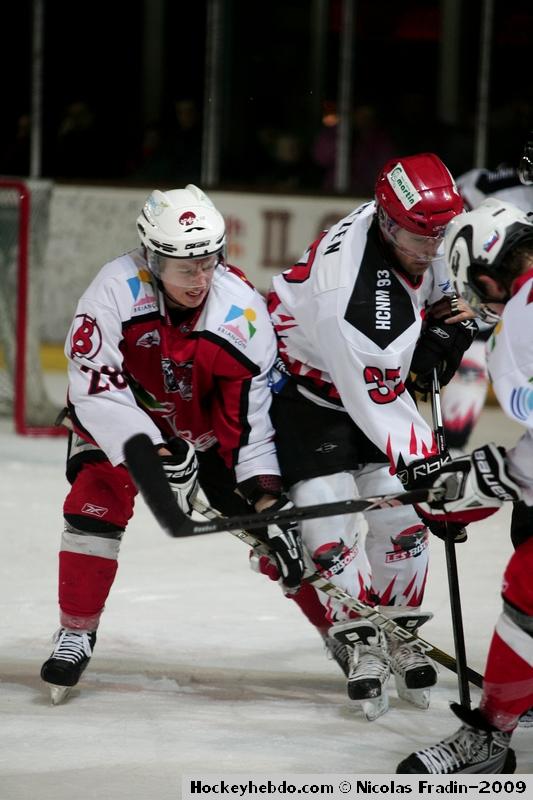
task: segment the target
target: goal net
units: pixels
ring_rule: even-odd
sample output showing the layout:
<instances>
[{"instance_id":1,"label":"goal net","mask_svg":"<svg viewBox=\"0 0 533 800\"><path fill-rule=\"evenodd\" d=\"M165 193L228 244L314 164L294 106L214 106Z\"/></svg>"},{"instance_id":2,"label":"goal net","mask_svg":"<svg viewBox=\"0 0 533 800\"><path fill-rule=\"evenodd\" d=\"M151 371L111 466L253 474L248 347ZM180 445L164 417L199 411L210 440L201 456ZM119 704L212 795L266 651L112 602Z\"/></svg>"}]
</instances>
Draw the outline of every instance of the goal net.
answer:
<instances>
[{"instance_id":1,"label":"goal net","mask_svg":"<svg viewBox=\"0 0 533 800\"><path fill-rule=\"evenodd\" d=\"M50 201L52 184L44 181L22 181L0 177L0 414L13 416L16 433L35 435L54 435L64 433L64 428L53 426L60 409L52 402L47 394L41 360L41 342L42 272L47 244Z\"/></svg>"}]
</instances>

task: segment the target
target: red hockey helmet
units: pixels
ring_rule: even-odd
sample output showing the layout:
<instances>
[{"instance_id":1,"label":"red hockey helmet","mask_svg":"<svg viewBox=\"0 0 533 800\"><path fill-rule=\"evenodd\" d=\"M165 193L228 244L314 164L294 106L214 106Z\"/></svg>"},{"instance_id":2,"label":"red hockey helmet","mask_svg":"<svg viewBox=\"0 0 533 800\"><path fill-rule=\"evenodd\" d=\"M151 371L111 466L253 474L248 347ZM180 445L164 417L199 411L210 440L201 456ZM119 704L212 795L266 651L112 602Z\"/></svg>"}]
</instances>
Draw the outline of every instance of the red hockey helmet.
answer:
<instances>
[{"instance_id":1,"label":"red hockey helmet","mask_svg":"<svg viewBox=\"0 0 533 800\"><path fill-rule=\"evenodd\" d=\"M388 161L381 170L376 183L375 192L377 206L383 210L389 218L402 228L410 232L424 236L439 237L443 236L446 225L455 216L463 210L463 202L451 174L439 157L431 153L423 153Z\"/></svg>"}]
</instances>

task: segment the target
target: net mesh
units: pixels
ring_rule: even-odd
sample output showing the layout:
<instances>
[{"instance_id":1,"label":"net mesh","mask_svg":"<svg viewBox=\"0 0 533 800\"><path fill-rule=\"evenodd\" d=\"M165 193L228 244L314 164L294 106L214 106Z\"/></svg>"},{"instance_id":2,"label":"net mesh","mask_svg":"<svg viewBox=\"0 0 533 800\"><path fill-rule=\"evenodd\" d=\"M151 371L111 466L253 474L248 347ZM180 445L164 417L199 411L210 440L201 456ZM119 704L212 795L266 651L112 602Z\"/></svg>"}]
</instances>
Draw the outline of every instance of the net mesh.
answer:
<instances>
[{"instance_id":1,"label":"net mesh","mask_svg":"<svg viewBox=\"0 0 533 800\"><path fill-rule=\"evenodd\" d=\"M45 181L18 181L0 178L0 414L9 414L19 419L22 427L52 428L59 410L47 395L40 356L42 292L42 275L48 237L50 203L52 184ZM22 364L25 368L17 381L17 370ZM26 292L24 277L25 269L27 276ZM24 200L25 193L30 203Z\"/></svg>"}]
</instances>

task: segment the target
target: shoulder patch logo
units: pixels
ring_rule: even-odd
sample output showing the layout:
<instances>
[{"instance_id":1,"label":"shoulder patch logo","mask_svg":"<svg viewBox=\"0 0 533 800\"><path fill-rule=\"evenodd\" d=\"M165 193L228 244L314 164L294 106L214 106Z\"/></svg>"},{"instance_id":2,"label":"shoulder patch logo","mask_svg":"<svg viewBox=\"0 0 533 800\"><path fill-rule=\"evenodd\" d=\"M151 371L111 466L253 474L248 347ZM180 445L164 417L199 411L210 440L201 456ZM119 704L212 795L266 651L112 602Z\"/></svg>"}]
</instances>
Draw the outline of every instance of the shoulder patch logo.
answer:
<instances>
[{"instance_id":1,"label":"shoulder patch logo","mask_svg":"<svg viewBox=\"0 0 533 800\"><path fill-rule=\"evenodd\" d=\"M153 294L150 271L144 269L140 269L135 277L128 278L127 282L134 301L134 314L136 314L155 309L157 305L156 297Z\"/></svg>"},{"instance_id":2,"label":"shoulder patch logo","mask_svg":"<svg viewBox=\"0 0 533 800\"><path fill-rule=\"evenodd\" d=\"M226 315L223 323L218 327L219 332L224 333L236 344L243 346L255 335L257 328L252 323L257 319L257 314L255 310L249 307L244 309L235 305L232 305ZM244 330L240 327L243 326Z\"/></svg>"},{"instance_id":3,"label":"shoulder patch logo","mask_svg":"<svg viewBox=\"0 0 533 800\"><path fill-rule=\"evenodd\" d=\"M76 316L76 321L71 338L71 357L83 357L89 359L94 358L100 350L102 345L102 335L96 319L86 314L80 314Z\"/></svg>"}]
</instances>

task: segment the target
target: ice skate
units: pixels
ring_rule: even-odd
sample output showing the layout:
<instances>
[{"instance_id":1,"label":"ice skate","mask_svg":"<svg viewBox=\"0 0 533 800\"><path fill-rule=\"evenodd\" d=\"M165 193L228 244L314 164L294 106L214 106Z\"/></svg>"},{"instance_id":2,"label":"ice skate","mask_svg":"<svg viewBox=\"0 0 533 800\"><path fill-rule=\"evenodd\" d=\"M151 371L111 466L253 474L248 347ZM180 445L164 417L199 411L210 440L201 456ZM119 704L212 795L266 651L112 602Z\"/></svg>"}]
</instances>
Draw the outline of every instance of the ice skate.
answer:
<instances>
[{"instance_id":1,"label":"ice skate","mask_svg":"<svg viewBox=\"0 0 533 800\"><path fill-rule=\"evenodd\" d=\"M533 707L521 714L518 723L518 727L529 728L533 728Z\"/></svg>"},{"instance_id":2,"label":"ice skate","mask_svg":"<svg viewBox=\"0 0 533 800\"><path fill-rule=\"evenodd\" d=\"M329 658L336 661L346 678L349 676L351 660L351 647L343 643L327 632L323 637L326 650Z\"/></svg>"},{"instance_id":3,"label":"ice skate","mask_svg":"<svg viewBox=\"0 0 533 800\"><path fill-rule=\"evenodd\" d=\"M394 676L397 693L400 698L422 709L428 709L430 698L430 687L435 685L437 681L437 669L435 664L424 652L416 642L403 642L389 634L387 638L390 657L390 666ZM406 628L411 634L434 615L430 613L410 612L406 611L395 615L388 615L399 625Z\"/></svg>"},{"instance_id":4,"label":"ice skate","mask_svg":"<svg viewBox=\"0 0 533 800\"><path fill-rule=\"evenodd\" d=\"M516 762L514 751L509 747L511 734L496 729L491 726L478 709L471 710L453 702L450 707L463 723L460 729L446 739L434 745L411 754L398 765L395 773L408 774L506 773L511 774L515 772Z\"/></svg>"},{"instance_id":5,"label":"ice skate","mask_svg":"<svg viewBox=\"0 0 533 800\"><path fill-rule=\"evenodd\" d=\"M96 639L96 631L79 631L60 628L54 636L55 647L50 657L43 665L40 672L42 680L49 684L52 704L56 705L64 701L68 696L72 687L77 684L92 655Z\"/></svg>"},{"instance_id":6,"label":"ice skate","mask_svg":"<svg viewBox=\"0 0 533 800\"><path fill-rule=\"evenodd\" d=\"M330 630L330 636L350 648L350 661L347 688L348 696L360 705L366 719L372 722L388 710L388 698L386 686L390 673L388 657L384 637L374 624L363 619L358 619L334 625Z\"/></svg>"}]
</instances>

